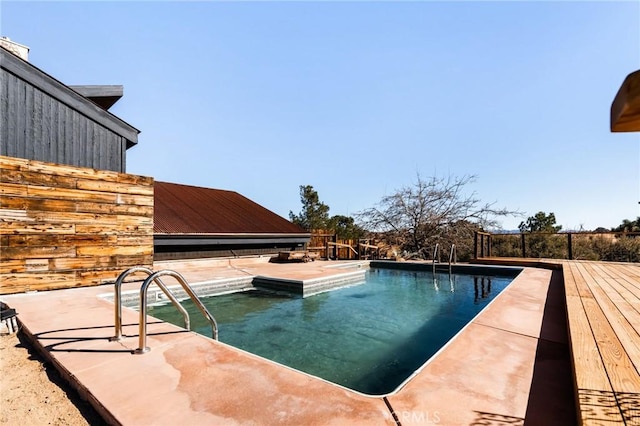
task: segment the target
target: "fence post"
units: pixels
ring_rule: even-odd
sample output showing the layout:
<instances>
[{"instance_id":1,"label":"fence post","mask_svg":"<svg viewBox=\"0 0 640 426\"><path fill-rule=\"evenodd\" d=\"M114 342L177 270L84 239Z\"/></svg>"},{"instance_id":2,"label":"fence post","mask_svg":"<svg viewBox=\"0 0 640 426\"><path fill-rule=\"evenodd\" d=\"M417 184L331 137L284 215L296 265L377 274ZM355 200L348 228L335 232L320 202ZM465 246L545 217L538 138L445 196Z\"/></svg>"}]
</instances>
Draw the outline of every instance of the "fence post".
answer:
<instances>
[{"instance_id":1,"label":"fence post","mask_svg":"<svg viewBox=\"0 0 640 426\"><path fill-rule=\"evenodd\" d=\"M522 254L522 258L526 258L526 247L525 234L523 233L521 233L521 242Z\"/></svg>"},{"instance_id":2,"label":"fence post","mask_svg":"<svg viewBox=\"0 0 640 426\"><path fill-rule=\"evenodd\" d=\"M488 254L488 257L492 257L491 251L492 241L492 236L490 233L487 238L488 244L487 250Z\"/></svg>"},{"instance_id":3,"label":"fence post","mask_svg":"<svg viewBox=\"0 0 640 426\"><path fill-rule=\"evenodd\" d=\"M474 259L477 259L478 257L478 231L475 231L474 234Z\"/></svg>"},{"instance_id":4,"label":"fence post","mask_svg":"<svg viewBox=\"0 0 640 426\"><path fill-rule=\"evenodd\" d=\"M572 234L570 233L567 234L568 240L568 258L569 260L573 260L572 243Z\"/></svg>"}]
</instances>

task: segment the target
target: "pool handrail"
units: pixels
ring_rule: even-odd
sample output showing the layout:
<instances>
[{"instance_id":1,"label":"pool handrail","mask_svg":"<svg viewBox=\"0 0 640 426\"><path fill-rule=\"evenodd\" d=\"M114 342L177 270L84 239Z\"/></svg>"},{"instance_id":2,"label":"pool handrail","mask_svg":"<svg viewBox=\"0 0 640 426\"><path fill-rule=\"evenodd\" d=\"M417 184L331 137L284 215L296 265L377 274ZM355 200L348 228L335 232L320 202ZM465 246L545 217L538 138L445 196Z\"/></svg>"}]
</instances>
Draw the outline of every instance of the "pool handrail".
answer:
<instances>
[{"instance_id":1,"label":"pool handrail","mask_svg":"<svg viewBox=\"0 0 640 426\"><path fill-rule=\"evenodd\" d=\"M166 269L158 271L151 274L143 283L140 289L140 300L139 341L139 347L133 352L136 354L143 354L149 352L150 348L146 346L147 332L147 301L146 297L149 286L161 276L171 276L175 278L201 312L210 323L212 328L212 336L214 340L218 340L218 327L217 322L200 300L183 276L175 271Z\"/></svg>"},{"instance_id":2,"label":"pool handrail","mask_svg":"<svg viewBox=\"0 0 640 426\"><path fill-rule=\"evenodd\" d=\"M456 246L457 245L453 244L451 246L449 258L449 274L451 274L452 270L452 259L454 264L457 263L457 251Z\"/></svg>"},{"instance_id":3,"label":"pool handrail","mask_svg":"<svg viewBox=\"0 0 640 426\"><path fill-rule=\"evenodd\" d=\"M435 271L436 257L438 253L439 245L440 244L436 243L434 249L433 253L432 262L433 274L435 274Z\"/></svg>"},{"instance_id":4,"label":"pool handrail","mask_svg":"<svg viewBox=\"0 0 640 426\"><path fill-rule=\"evenodd\" d=\"M150 269L142 266L138 266L127 269L118 276L114 286L115 324L115 335L108 340L113 341L117 341L121 340L123 335L122 330L122 300L121 287L123 282L126 277L137 272L144 272L149 276L155 273ZM164 284L159 278L154 280L156 284L163 292L176 308L182 313L184 322L184 328L190 331L190 320L188 312L186 310L180 303L174 295Z\"/></svg>"}]
</instances>

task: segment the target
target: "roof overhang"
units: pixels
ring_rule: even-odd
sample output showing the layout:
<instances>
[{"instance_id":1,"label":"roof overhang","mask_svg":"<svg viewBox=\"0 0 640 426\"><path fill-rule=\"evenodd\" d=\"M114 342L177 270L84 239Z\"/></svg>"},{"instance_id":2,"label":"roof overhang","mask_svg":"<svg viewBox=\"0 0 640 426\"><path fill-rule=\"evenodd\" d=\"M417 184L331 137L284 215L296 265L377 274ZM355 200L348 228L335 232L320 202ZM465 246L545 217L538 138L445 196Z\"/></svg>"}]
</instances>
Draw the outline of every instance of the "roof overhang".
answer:
<instances>
[{"instance_id":1,"label":"roof overhang","mask_svg":"<svg viewBox=\"0 0 640 426\"><path fill-rule=\"evenodd\" d=\"M117 102L123 95L123 85L71 85L70 88L98 105L105 110L107 110Z\"/></svg>"},{"instance_id":2,"label":"roof overhang","mask_svg":"<svg viewBox=\"0 0 640 426\"><path fill-rule=\"evenodd\" d=\"M629 132L640 131L640 69L628 75L623 82L615 97L611 107L611 121L610 126L612 132Z\"/></svg>"},{"instance_id":3,"label":"roof overhang","mask_svg":"<svg viewBox=\"0 0 640 426\"><path fill-rule=\"evenodd\" d=\"M205 245L209 246L216 245L236 245L259 244L303 244L309 241L311 234L307 233L303 234L169 234L154 234L154 246L182 246Z\"/></svg>"},{"instance_id":4,"label":"roof overhang","mask_svg":"<svg viewBox=\"0 0 640 426\"><path fill-rule=\"evenodd\" d=\"M30 63L16 56L0 46L0 68L44 92L101 125L126 139L127 149L137 144L140 131L113 114L105 110L89 99Z\"/></svg>"}]
</instances>

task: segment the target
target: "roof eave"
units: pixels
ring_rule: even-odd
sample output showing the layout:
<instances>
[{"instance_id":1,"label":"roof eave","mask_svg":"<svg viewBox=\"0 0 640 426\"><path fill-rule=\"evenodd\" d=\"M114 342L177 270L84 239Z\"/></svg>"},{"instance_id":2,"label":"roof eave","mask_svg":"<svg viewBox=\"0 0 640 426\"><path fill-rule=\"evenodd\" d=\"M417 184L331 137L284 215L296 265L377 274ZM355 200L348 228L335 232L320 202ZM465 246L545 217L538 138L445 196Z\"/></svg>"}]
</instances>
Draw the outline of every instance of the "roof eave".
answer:
<instances>
[{"instance_id":1,"label":"roof eave","mask_svg":"<svg viewBox=\"0 0 640 426\"><path fill-rule=\"evenodd\" d=\"M212 234L160 234L156 233L154 236L154 245L159 246L175 246L198 245L219 245L242 244L302 244L309 241L311 234Z\"/></svg>"},{"instance_id":2,"label":"roof eave","mask_svg":"<svg viewBox=\"0 0 640 426\"><path fill-rule=\"evenodd\" d=\"M623 82L614 99L611 106L611 111L610 126L612 132L633 132L640 131L640 69L628 75Z\"/></svg>"},{"instance_id":3,"label":"roof eave","mask_svg":"<svg viewBox=\"0 0 640 426\"><path fill-rule=\"evenodd\" d=\"M138 135L140 131L128 123L111 113L105 110L92 101L34 65L16 56L0 46L0 64L1 68L34 86L75 110L85 115L110 130L126 139L127 143L127 149L138 143Z\"/></svg>"}]
</instances>

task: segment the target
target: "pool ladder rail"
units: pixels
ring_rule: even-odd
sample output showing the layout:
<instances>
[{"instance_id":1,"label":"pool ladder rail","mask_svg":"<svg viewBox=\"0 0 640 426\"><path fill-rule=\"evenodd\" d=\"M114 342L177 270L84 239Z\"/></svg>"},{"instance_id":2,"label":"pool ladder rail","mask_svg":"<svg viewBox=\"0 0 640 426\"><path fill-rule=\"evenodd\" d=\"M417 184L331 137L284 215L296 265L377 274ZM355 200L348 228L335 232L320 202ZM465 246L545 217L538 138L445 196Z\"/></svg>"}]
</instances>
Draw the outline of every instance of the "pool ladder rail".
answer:
<instances>
[{"instance_id":1,"label":"pool ladder rail","mask_svg":"<svg viewBox=\"0 0 640 426\"><path fill-rule=\"evenodd\" d=\"M452 271L452 264L457 263L457 254L456 245L452 243L450 251L448 265L449 263L449 273L453 272ZM438 256L439 252L439 245L440 244L436 243L433 253L432 262L433 273L435 274L436 264L436 260L439 264L440 261Z\"/></svg>"},{"instance_id":2,"label":"pool ladder rail","mask_svg":"<svg viewBox=\"0 0 640 426\"><path fill-rule=\"evenodd\" d=\"M188 313L175 296L159 277L170 276L177 280L187 294L211 325L212 329L212 336L214 340L218 340L218 326L216 320L209 312L183 276L177 272L172 270L162 270L155 272L148 268L139 266L128 269L119 275L115 283L114 288L115 320L115 335L109 339L112 341L117 341L122 339L122 294L121 287L125 278L132 274L139 272L147 274L147 276L140 288L139 317L139 346L133 353L138 354L149 353L150 349L147 345L147 298L148 288L155 283L177 309L182 313L186 330L190 330L190 321Z\"/></svg>"},{"instance_id":3,"label":"pool ladder rail","mask_svg":"<svg viewBox=\"0 0 640 426\"><path fill-rule=\"evenodd\" d=\"M452 243L449 256L449 274L451 274L452 270L452 262L453 264L457 263L457 252L456 245Z\"/></svg>"},{"instance_id":4,"label":"pool ladder rail","mask_svg":"<svg viewBox=\"0 0 640 426\"><path fill-rule=\"evenodd\" d=\"M448 263L449 267L449 273L450 291L454 293L455 287L454 283L455 281L455 277L452 277L452 265L457 263L457 252L456 245L452 243L450 251ZM439 244L437 243L434 248L433 256L432 261L432 268L434 284L435 289L439 292L438 280L436 274L436 262L439 248Z\"/></svg>"}]
</instances>

